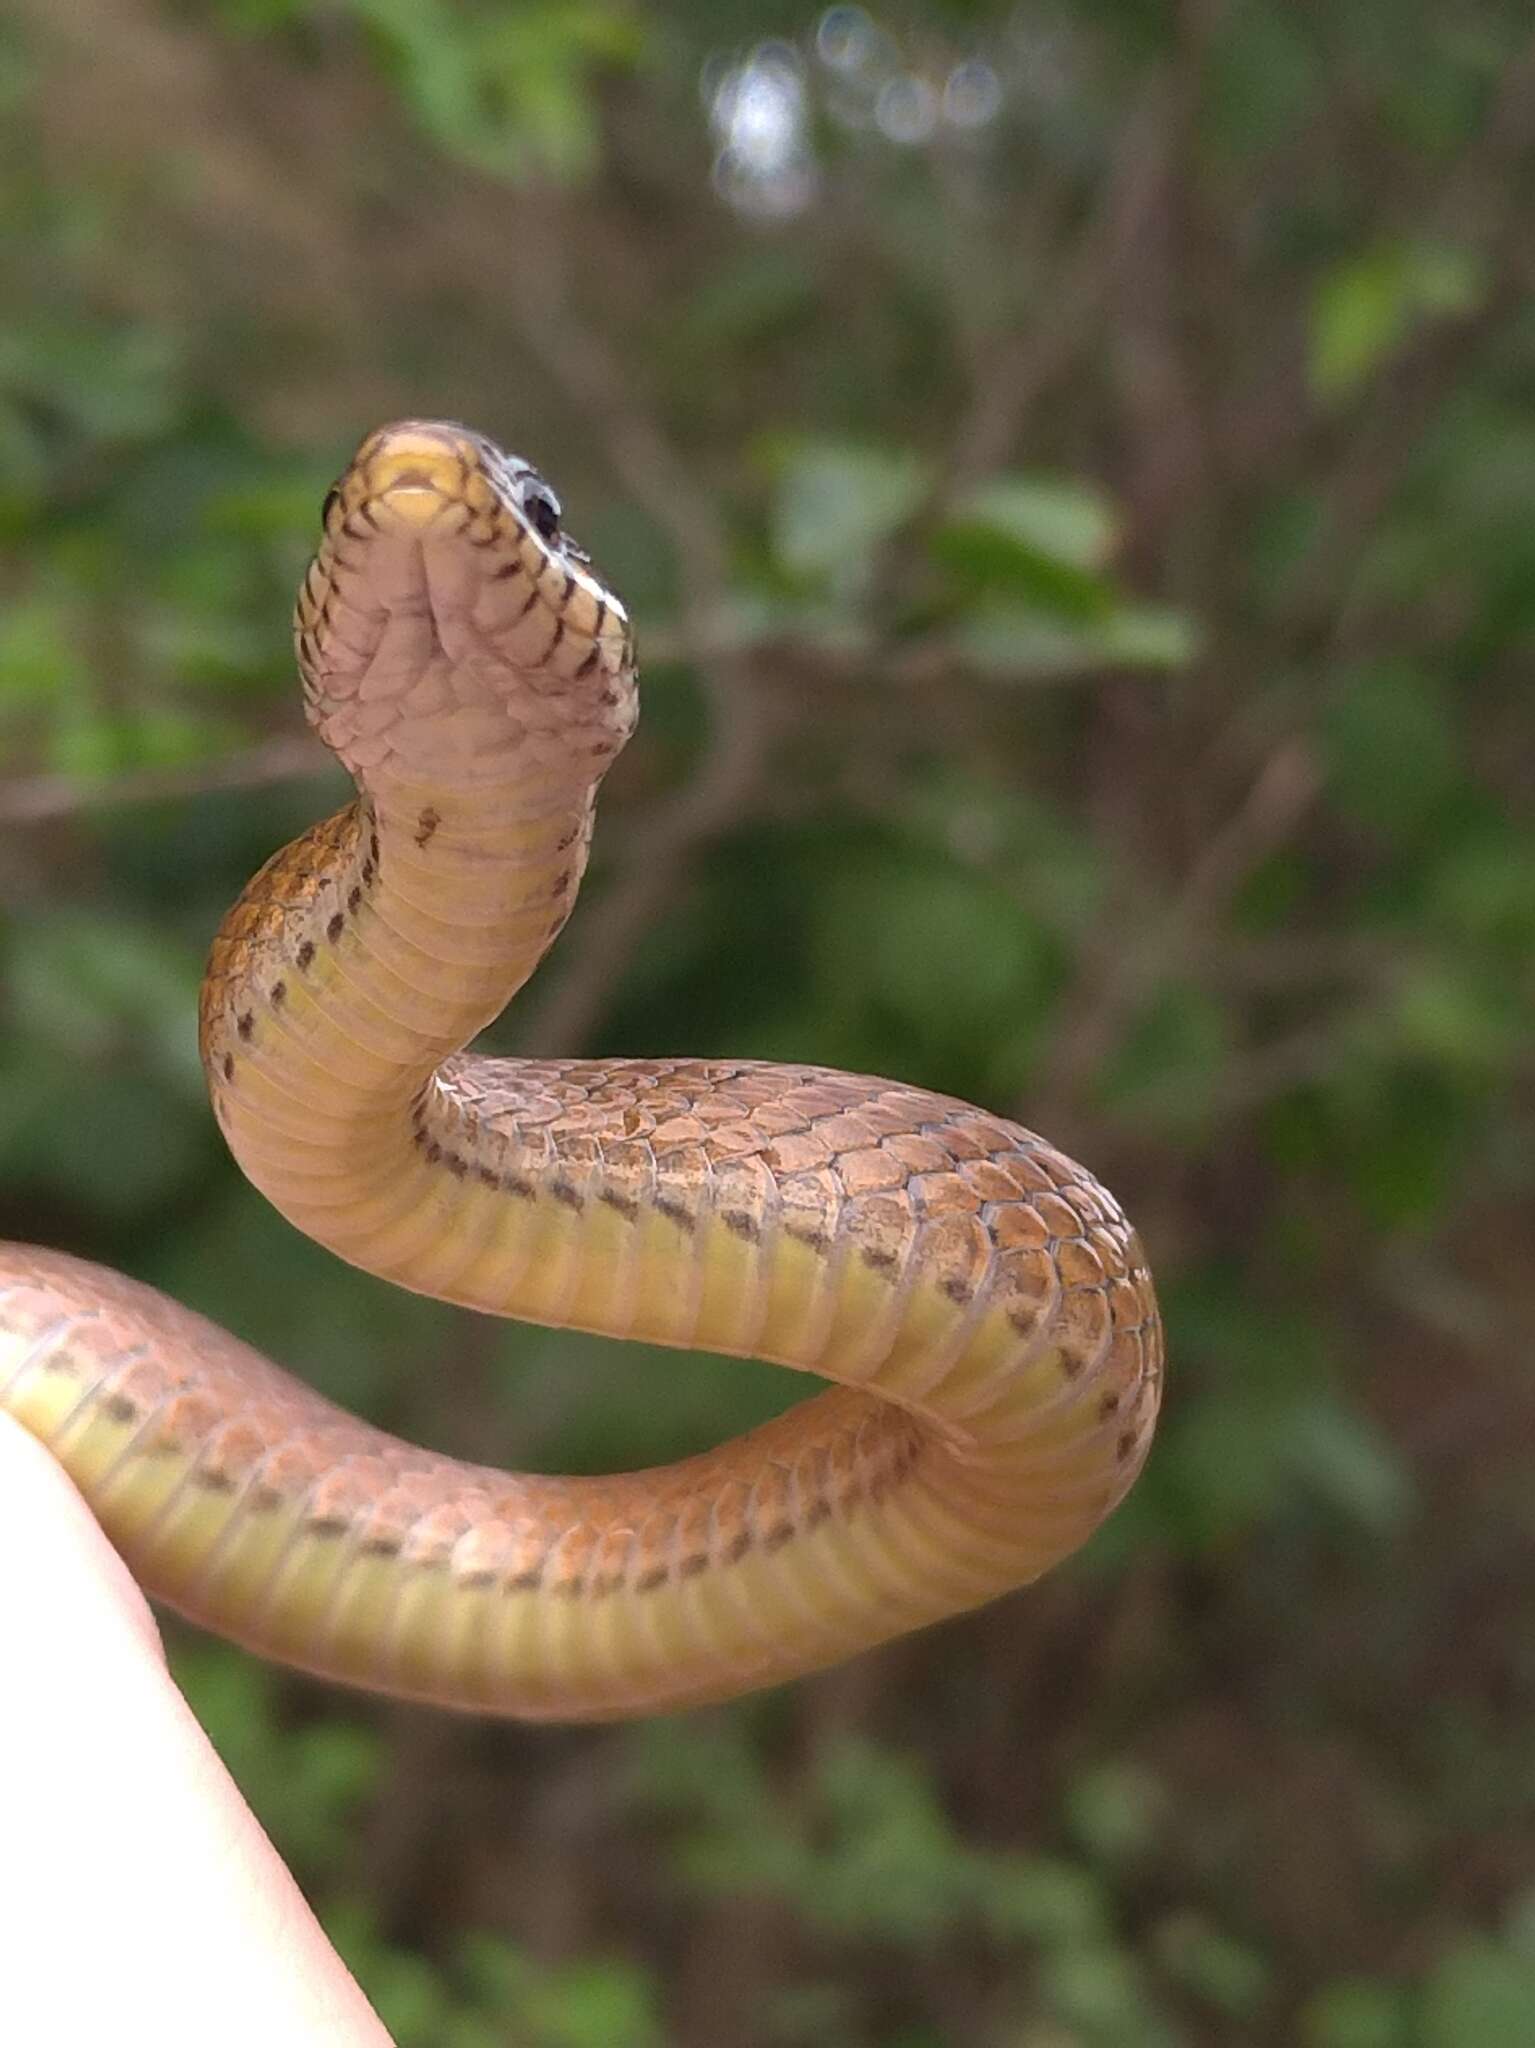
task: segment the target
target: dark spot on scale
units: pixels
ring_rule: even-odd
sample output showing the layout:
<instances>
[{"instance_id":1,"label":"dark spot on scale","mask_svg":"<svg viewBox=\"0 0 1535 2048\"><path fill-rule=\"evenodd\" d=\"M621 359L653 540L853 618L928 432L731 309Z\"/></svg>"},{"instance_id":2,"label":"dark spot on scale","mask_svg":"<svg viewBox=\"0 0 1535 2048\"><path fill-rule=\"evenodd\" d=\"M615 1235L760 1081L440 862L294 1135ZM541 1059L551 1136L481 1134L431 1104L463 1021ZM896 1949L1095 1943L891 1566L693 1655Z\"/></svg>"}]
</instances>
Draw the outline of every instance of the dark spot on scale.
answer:
<instances>
[{"instance_id":1,"label":"dark spot on scale","mask_svg":"<svg viewBox=\"0 0 1535 2048\"><path fill-rule=\"evenodd\" d=\"M107 1396L102 1403L102 1411L108 1420L120 1424L132 1423L139 1411L135 1403L121 1393L114 1393Z\"/></svg>"},{"instance_id":2,"label":"dark spot on scale","mask_svg":"<svg viewBox=\"0 0 1535 2048\"><path fill-rule=\"evenodd\" d=\"M412 1142L417 1147L424 1147L428 1141L428 1135L424 1127L419 1124L414 1128Z\"/></svg>"},{"instance_id":3,"label":"dark spot on scale","mask_svg":"<svg viewBox=\"0 0 1535 2048\"><path fill-rule=\"evenodd\" d=\"M355 914L362 902L362 889L358 886L353 886L348 895L347 904L349 912Z\"/></svg>"},{"instance_id":4,"label":"dark spot on scale","mask_svg":"<svg viewBox=\"0 0 1535 2048\"><path fill-rule=\"evenodd\" d=\"M861 1256L866 1265L876 1271L888 1274L893 1272L899 1263L895 1254L884 1248L869 1246L862 1249Z\"/></svg>"},{"instance_id":5,"label":"dark spot on scale","mask_svg":"<svg viewBox=\"0 0 1535 2048\"><path fill-rule=\"evenodd\" d=\"M949 1276L940 1282L940 1291L952 1302L958 1305L965 1305L973 1299L974 1289L969 1282L958 1276Z\"/></svg>"},{"instance_id":6,"label":"dark spot on scale","mask_svg":"<svg viewBox=\"0 0 1535 2048\"><path fill-rule=\"evenodd\" d=\"M818 1498L810 1505L805 1516L805 1525L808 1530L818 1527L831 1516L832 1510L830 1502L823 1498Z\"/></svg>"},{"instance_id":7,"label":"dark spot on scale","mask_svg":"<svg viewBox=\"0 0 1535 2048\"><path fill-rule=\"evenodd\" d=\"M1008 1320L1016 1332L1025 1337L1033 1337L1038 1325L1038 1318L1035 1312L1010 1308L1008 1312Z\"/></svg>"},{"instance_id":8,"label":"dark spot on scale","mask_svg":"<svg viewBox=\"0 0 1535 2048\"><path fill-rule=\"evenodd\" d=\"M500 1179L501 1189L517 1198L530 1200L536 1198L536 1190L533 1183L525 1177L510 1173L503 1173Z\"/></svg>"},{"instance_id":9,"label":"dark spot on scale","mask_svg":"<svg viewBox=\"0 0 1535 2048\"><path fill-rule=\"evenodd\" d=\"M555 880L551 888L551 896L556 899L562 896L568 888L572 879L572 871L568 868L561 871Z\"/></svg>"},{"instance_id":10,"label":"dark spot on scale","mask_svg":"<svg viewBox=\"0 0 1535 2048\"><path fill-rule=\"evenodd\" d=\"M364 1539L359 1546L360 1554L373 1557L390 1558L397 1557L402 1549L401 1539L397 1535L389 1534L375 1534Z\"/></svg>"},{"instance_id":11,"label":"dark spot on scale","mask_svg":"<svg viewBox=\"0 0 1535 2048\"><path fill-rule=\"evenodd\" d=\"M486 1591L495 1584L497 1574L492 1570L483 1568L459 1574L455 1582L458 1590L466 1592Z\"/></svg>"},{"instance_id":12,"label":"dark spot on scale","mask_svg":"<svg viewBox=\"0 0 1535 2048\"><path fill-rule=\"evenodd\" d=\"M666 1582L669 1575L667 1566L651 1567L634 1581L634 1589L636 1593L644 1593L654 1590Z\"/></svg>"},{"instance_id":13,"label":"dark spot on scale","mask_svg":"<svg viewBox=\"0 0 1535 2048\"><path fill-rule=\"evenodd\" d=\"M253 1035L254 1025L254 1018L251 1012L247 1011L240 1014L237 1020L237 1030L241 1041L249 1041Z\"/></svg>"},{"instance_id":14,"label":"dark spot on scale","mask_svg":"<svg viewBox=\"0 0 1535 2048\"><path fill-rule=\"evenodd\" d=\"M193 1477L194 1483L207 1492L227 1495L235 1492L236 1482L232 1475L216 1467L195 1467Z\"/></svg>"},{"instance_id":15,"label":"dark spot on scale","mask_svg":"<svg viewBox=\"0 0 1535 2048\"><path fill-rule=\"evenodd\" d=\"M753 1243L760 1242L761 1232L757 1219L746 1210L723 1210L719 1219L730 1232L746 1241Z\"/></svg>"},{"instance_id":16,"label":"dark spot on scale","mask_svg":"<svg viewBox=\"0 0 1535 2048\"><path fill-rule=\"evenodd\" d=\"M306 1534L319 1538L336 1538L345 1534L349 1526L347 1518L332 1515L310 1518L304 1525Z\"/></svg>"},{"instance_id":17,"label":"dark spot on scale","mask_svg":"<svg viewBox=\"0 0 1535 2048\"><path fill-rule=\"evenodd\" d=\"M1119 1409L1121 1396L1118 1392L1111 1391L1102 1397L1099 1404L1099 1414L1101 1419L1106 1420L1115 1415Z\"/></svg>"},{"instance_id":18,"label":"dark spot on scale","mask_svg":"<svg viewBox=\"0 0 1535 2048\"><path fill-rule=\"evenodd\" d=\"M455 1178L464 1179L467 1175L469 1170L467 1161L459 1154L450 1152L445 1155L445 1162L450 1172Z\"/></svg>"},{"instance_id":19,"label":"dark spot on scale","mask_svg":"<svg viewBox=\"0 0 1535 2048\"><path fill-rule=\"evenodd\" d=\"M616 707L620 701L620 694L617 690L610 687L601 692L599 701L606 707ZM577 670L577 675L581 674L583 670ZM589 664L583 664L583 669Z\"/></svg>"},{"instance_id":20,"label":"dark spot on scale","mask_svg":"<svg viewBox=\"0 0 1535 2048\"><path fill-rule=\"evenodd\" d=\"M597 664L600 651L598 645L594 643L574 672L574 677L580 679L588 675ZM618 700L617 693L609 691L603 693L602 700L605 704L616 704Z\"/></svg>"},{"instance_id":21,"label":"dark spot on scale","mask_svg":"<svg viewBox=\"0 0 1535 2048\"><path fill-rule=\"evenodd\" d=\"M326 927L326 937L333 944L338 941L344 929L345 921L343 913L337 912L330 917Z\"/></svg>"},{"instance_id":22,"label":"dark spot on scale","mask_svg":"<svg viewBox=\"0 0 1535 2048\"><path fill-rule=\"evenodd\" d=\"M672 1197L658 1195L655 1199L654 1206L657 1212L675 1223L686 1232L691 1233L696 1229L696 1216L686 1205Z\"/></svg>"},{"instance_id":23,"label":"dark spot on scale","mask_svg":"<svg viewBox=\"0 0 1535 2048\"><path fill-rule=\"evenodd\" d=\"M286 998L287 990L285 981L280 979L271 986L270 999L271 1005L275 1008L281 1007Z\"/></svg>"},{"instance_id":24,"label":"dark spot on scale","mask_svg":"<svg viewBox=\"0 0 1535 2048\"><path fill-rule=\"evenodd\" d=\"M761 1540L763 1549L770 1553L780 1549L791 1540L795 1533L794 1523L785 1521L777 1524L763 1533Z\"/></svg>"},{"instance_id":25,"label":"dark spot on scale","mask_svg":"<svg viewBox=\"0 0 1535 2048\"><path fill-rule=\"evenodd\" d=\"M690 1578L698 1575L707 1569L709 1561L706 1553L691 1553L680 1561L678 1568L679 1576L684 1579Z\"/></svg>"},{"instance_id":26,"label":"dark spot on scale","mask_svg":"<svg viewBox=\"0 0 1535 2048\"><path fill-rule=\"evenodd\" d=\"M585 1206L584 1198L573 1184L565 1180L556 1180L551 1183L550 1192L556 1201L578 1213L582 1212Z\"/></svg>"},{"instance_id":27,"label":"dark spot on scale","mask_svg":"<svg viewBox=\"0 0 1535 2048\"><path fill-rule=\"evenodd\" d=\"M425 1157L428 1164L435 1164L443 1157L443 1149L440 1143L434 1139L429 1142L426 1148Z\"/></svg>"},{"instance_id":28,"label":"dark spot on scale","mask_svg":"<svg viewBox=\"0 0 1535 2048\"><path fill-rule=\"evenodd\" d=\"M1133 1431L1126 1431L1119 1436L1116 1446L1116 1456L1122 1461L1128 1458L1135 1448L1136 1436Z\"/></svg>"},{"instance_id":29,"label":"dark spot on scale","mask_svg":"<svg viewBox=\"0 0 1535 2048\"><path fill-rule=\"evenodd\" d=\"M441 817L434 807L428 805L422 809L418 816L415 842L418 847L424 849L434 835L441 823Z\"/></svg>"},{"instance_id":30,"label":"dark spot on scale","mask_svg":"<svg viewBox=\"0 0 1535 2048\"><path fill-rule=\"evenodd\" d=\"M582 1580L578 1577L567 1577L551 1582L546 1591L551 1598L571 1600L579 1597L582 1591Z\"/></svg>"},{"instance_id":31,"label":"dark spot on scale","mask_svg":"<svg viewBox=\"0 0 1535 2048\"><path fill-rule=\"evenodd\" d=\"M298 946L296 958L300 971L307 970L314 958L316 949L313 941L305 940Z\"/></svg>"},{"instance_id":32,"label":"dark spot on scale","mask_svg":"<svg viewBox=\"0 0 1535 2048\"><path fill-rule=\"evenodd\" d=\"M369 847L370 858L375 867L379 864L380 850L377 832L374 830L370 832Z\"/></svg>"},{"instance_id":33,"label":"dark spot on scale","mask_svg":"<svg viewBox=\"0 0 1535 2048\"><path fill-rule=\"evenodd\" d=\"M628 1221L632 1222L637 1219L640 1205L637 1200L623 1194L617 1190L605 1187L600 1190L598 1198L600 1202L616 1211Z\"/></svg>"},{"instance_id":34,"label":"dark spot on scale","mask_svg":"<svg viewBox=\"0 0 1535 2048\"><path fill-rule=\"evenodd\" d=\"M232 1080L235 1062L232 1053L225 1052L222 1063L222 1073L226 1082Z\"/></svg>"},{"instance_id":35,"label":"dark spot on scale","mask_svg":"<svg viewBox=\"0 0 1535 2048\"><path fill-rule=\"evenodd\" d=\"M374 860L370 857L364 860L361 871L362 880L364 887L371 886L376 872Z\"/></svg>"},{"instance_id":36,"label":"dark spot on scale","mask_svg":"<svg viewBox=\"0 0 1535 2048\"><path fill-rule=\"evenodd\" d=\"M784 1231L787 1236L805 1245L822 1256L829 1252L832 1242L826 1232L817 1228L787 1224Z\"/></svg>"},{"instance_id":37,"label":"dark spot on scale","mask_svg":"<svg viewBox=\"0 0 1535 2048\"><path fill-rule=\"evenodd\" d=\"M1083 1360L1068 1351L1063 1350L1060 1355L1061 1370L1066 1380L1074 1380L1079 1376L1083 1368Z\"/></svg>"},{"instance_id":38,"label":"dark spot on scale","mask_svg":"<svg viewBox=\"0 0 1535 2048\"><path fill-rule=\"evenodd\" d=\"M727 1563L737 1563L752 1549L752 1538L749 1530L741 1529L725 1547L723 1554Z\"/></svg>"},{"instance_id":39,"label":"dark spot on scale","mask_svg":"<svg viewBox=\"0 0 1535 2048\"><path fill-rule=\"evenodd\" d=\"M481 1183L490 1188L495 1188L498 1184L498 1176L494 1169L481 1165L477 1170L477 1176Z\"/></svg>"}]
</instances>

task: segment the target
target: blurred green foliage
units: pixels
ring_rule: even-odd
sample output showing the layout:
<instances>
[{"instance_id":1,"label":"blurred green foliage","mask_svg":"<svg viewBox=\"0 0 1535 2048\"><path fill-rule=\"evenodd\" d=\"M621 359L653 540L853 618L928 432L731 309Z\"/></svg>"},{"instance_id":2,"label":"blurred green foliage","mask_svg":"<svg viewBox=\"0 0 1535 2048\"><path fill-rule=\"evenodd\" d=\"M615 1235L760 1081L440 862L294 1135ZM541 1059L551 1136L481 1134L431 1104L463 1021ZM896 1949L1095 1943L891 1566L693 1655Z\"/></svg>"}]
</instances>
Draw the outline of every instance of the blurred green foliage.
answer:
<instances>
[{"instance_id":1,"label":"blurred green foliage","mask_svg":"<svg viewBox=\"0 0 1535 2048\"><path fill-rule=\"evenodd\" d=\"M766 1700L624 1733L490 1729L334 1697L200 1643L177 1662L197 1709L405 2048L749 2043L992 2048L1523 2048L1535 2009L1535 1520L1530 1475L1535 1173L1535 337L1527 225L1535 195L1535 50L1524 0L1252 0L1171 10L1128 0L929 0L897 11L483 0L5 1L0 14L0 1228L123 1264L223 1320L387 1424L471 1455L573 1470L665 1459L755 1421L799 1392L773 1372L473 1323L334 1267L237 1183L205 1112L192 1027L200 955L242 879L337 795L337 777L301 747L285 620L328 478L375 420L416 410L465 416L540 462L641 624L646 716L605 797L590 898L497 1044L793 1057L910 1077L1022 1115L1089 1161L1132 1208L1160 1274L1172 1345L1171 1405L1146 1478L1080 1563L998 1609Z\"/></svg>"}]
</instances>

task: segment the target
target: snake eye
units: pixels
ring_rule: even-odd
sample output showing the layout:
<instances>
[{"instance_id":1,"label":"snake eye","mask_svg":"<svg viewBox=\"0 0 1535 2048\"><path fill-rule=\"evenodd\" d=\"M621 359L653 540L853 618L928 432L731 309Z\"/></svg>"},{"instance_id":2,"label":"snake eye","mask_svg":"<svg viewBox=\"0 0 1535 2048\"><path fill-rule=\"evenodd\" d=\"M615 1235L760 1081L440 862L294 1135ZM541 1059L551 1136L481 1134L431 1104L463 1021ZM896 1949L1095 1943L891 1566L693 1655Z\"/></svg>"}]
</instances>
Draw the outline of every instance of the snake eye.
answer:
<instances>
[{"instance_id":1,"label":"snake eye","mask_svg":"<svg viewBox=\"0 0 1535 2048\"><path fill-rule=\"evenodd\" d=\"M561 505L547 484L539 477L531 475L523 479L520 492L520 503L523 513L539 536L546 542L552 543L560 533Z\"/></svg>"}]
</instances>

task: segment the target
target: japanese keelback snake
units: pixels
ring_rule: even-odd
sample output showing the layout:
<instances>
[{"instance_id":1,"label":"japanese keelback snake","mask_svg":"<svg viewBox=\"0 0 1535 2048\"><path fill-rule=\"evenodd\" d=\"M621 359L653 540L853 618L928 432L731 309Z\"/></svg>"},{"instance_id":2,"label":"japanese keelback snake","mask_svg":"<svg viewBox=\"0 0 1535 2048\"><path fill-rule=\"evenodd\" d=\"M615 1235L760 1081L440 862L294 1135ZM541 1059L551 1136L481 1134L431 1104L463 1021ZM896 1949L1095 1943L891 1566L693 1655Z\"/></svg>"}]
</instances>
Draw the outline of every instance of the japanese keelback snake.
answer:
<instances>
[{"instance_id":1,"label":"japanese keelback snake","mask_svg":"<svg viewBox=\"0 0 1535 2048\"><path fill-rule=\"evenodd\" d=\"M0 1245L0 1403L56 1453L147 1590L198 1621L275 1659L403 1696L519 1716L592 1720L686 1706L788 1678L1017 1587L1076 1549L1119 1501L1142 1464L1157 1412L1163 1347L1150 1274L1117 1204L1085 1171L1020 1126L915 1087L805 1067L719 1059L490 1060L461 1050L520 988L570 914L587 857L597 786L635 724L636 677L628 616L562 528L556 499L532 468L457 425L411 420L372 434L325 503L323 539L297 600L297 640L309 719L357 780L357 800L277 854L246 889L215 938L201 1001L201 1044L217 1118L242 1169L289 1220L344 1258L404 1287L503 1316L777 1361L839 1383L751 1434L678 1465L611 1478L513 1476L413 1448L349 1417L199 1316L129 1279L53 1251Z\"/></svg>"}]
</instances>

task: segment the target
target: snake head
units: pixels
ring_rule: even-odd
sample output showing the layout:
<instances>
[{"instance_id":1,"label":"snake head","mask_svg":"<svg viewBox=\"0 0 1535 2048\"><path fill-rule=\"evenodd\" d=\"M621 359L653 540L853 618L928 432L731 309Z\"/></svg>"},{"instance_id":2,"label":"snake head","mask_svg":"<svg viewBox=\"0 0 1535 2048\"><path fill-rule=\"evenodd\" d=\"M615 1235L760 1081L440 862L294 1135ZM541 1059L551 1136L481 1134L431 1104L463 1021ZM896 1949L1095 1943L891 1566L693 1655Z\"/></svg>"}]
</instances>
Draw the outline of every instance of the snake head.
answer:
<instances>
[{"instance_id":1,"label":"snake head","mask_svg":"<svg viewBox=\"0 0 1535 2048\"><path fill-rule=\"evenodd\" d=\"M324 502L322 539L297 598L295 634L309 720L365 788L389 781L464 787L536 783L567 789L596 784L629 735L638 712L633 640L627 612L562 526L559 499L533 466L454 422L407 420L382 427L367 438Z\"/></svg>"}]
</instances>

